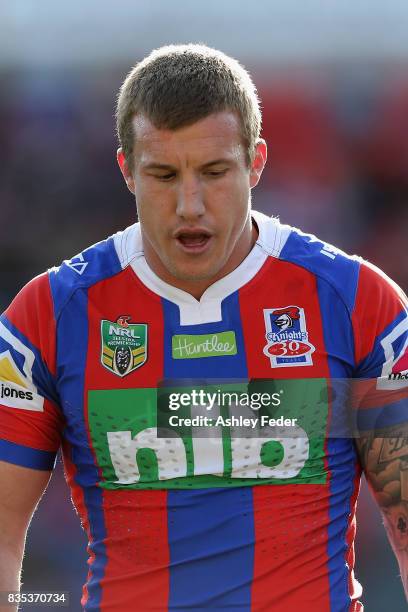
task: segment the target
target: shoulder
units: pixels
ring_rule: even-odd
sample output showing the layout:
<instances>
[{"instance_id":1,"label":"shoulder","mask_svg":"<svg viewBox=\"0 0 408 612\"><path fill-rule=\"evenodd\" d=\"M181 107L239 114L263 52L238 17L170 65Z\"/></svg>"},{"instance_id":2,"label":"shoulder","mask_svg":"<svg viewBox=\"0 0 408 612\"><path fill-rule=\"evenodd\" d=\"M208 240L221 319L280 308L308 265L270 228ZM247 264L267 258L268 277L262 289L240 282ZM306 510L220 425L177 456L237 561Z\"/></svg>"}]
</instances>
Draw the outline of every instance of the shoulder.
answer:
<instances>
[{"instance_id":1,"label":"shoulder","mask_svg":"<svg viewBox=\"0 0 408 612\"><path fill-rule=\"evenodd\" d=\"M7 310L6 315L13 317L15 313L23 311L45 315L53 311L53 316L57 318L62 309L76 291L82 289L87 289L99 282L118 274L128 266L134 258L142 253L142 244L139 224L136 223L104 240L92 245L76 255L32 279L23 287Z\"/></svg>"},{"instance_id":2,"label":"shoulder","mask_svg":"<svg viewBox=\"0 0 408 612\"><path fill-rule=\"evenodd\" d=\"M49 283L55 310L56 317L75 291L79 289L87 289L99 282L110 278L118 274L129 265L132 260L142 251L142 245L139 224L134 224L124 230L116 233L105 240L96 243L70 259L64 261L60 266L52 268L48 272Z\"/></svg>"},{"instance_id":3,"label":"shoulder","mask_svg":"<svg viewBox=\"0 0 408 612\"><path fill-rule=\"evenodd\" d=\"M311 234L305 233L297 228L282 224L278 220L254 211L254 217L260 230L258 243L269 255L293 264L306 270L315 275L317 279L331 287L345 302L349 311L353 310L357 304L362 310L362 304L371 305L371 309L381 304L388 309L405 309L407 301L407 297L399 286L379 268L357 255L351 255Z\"/></svg>"},{"instance_id":4,"label":"shoulder","mask_svg":"<svg viewBox=\"0 0 408 612\"><path fill-rule=\"evenodd\" d=\"M355 255L351 255L311 234L305 233L297 228L282 224L275 218L271 218L256 212L254 216L260 229L259 242L260 246L272 256L301 268L315 276L316 281L330 288L344 301L349 313L354 308L362 259Z\"/></svg>"},{"instance_id":5,"label":"shoulder","mask_svg":"<svg viewBox=\"0 0 408 612\"><path fill-rule=\"evenodd\" d=\"M356 340L356 362L362 362L370 355L387 362L387 366L391 372L398 362L400 368L406 369L408 365L407 357L405 352L408 339L408 299L400 287L381 270L369 262L361 261L359 281L353 317L353 322Z\"/></svg>"},{"instance_id":6,"label":"shoulder","mask_svg":"<svg viewBox=\"0 0 408 612\"><path fill-rule=\"evenodd\" d=\"M254 217L260 227L260 245L271 256L290 263L307 271L315 276L321 302L330 308L334 305L334 301L339 300L343 303L353 328L354 338L355 360L356 364L363 364L372 375L379 375L385 359L390 366L398 362L401 368L401 356L408 340L408 299L400 287L381 270L371 263L356 255L350 255L310 234L303 233L299 229L280 224L277 219L270 219L264 215L258 217L259 213Z\"/></svg>"}]
</instances>

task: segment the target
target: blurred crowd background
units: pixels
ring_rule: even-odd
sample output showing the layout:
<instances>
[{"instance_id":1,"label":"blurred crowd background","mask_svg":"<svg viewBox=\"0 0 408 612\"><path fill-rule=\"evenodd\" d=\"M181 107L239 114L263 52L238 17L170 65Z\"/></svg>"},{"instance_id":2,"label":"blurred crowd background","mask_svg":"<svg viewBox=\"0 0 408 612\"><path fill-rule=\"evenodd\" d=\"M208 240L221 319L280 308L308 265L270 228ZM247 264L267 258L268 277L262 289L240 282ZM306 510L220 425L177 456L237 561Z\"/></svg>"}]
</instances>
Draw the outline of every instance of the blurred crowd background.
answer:
<instances>
[{"instance_id":1,"label":"blurred crowd background","mask_svg":"<svg viewBox=\"0 0 408 612\"><path fill-rule=\"evenodd\" d=\"M114 108L116 92L129 68L155 47L172 42L203 42L221 49L239 59L253 74L263 106L263 135L269 146L269 160L263 179L253 194L253 206L353 253L358 253L376 264L407 290L408 276L408 5L404 2L353 2L331 3L315 0L306 3L259 0L252 8L227 0L218 3L210 0L203 6L181 0L172 4L159 0L143 7L129 0L117 4L93 0L58 6L50 1L20 0L0 3L0 138L2 154L0 168L0 307L5 307L23 284L36 274L135 221L135 205L124 184L115 160ZM80 587L86 576L85 540L73 512L59 466L30 531L24 581L26 590L51 588L71 591L71 610L79 610ZM359 503L357 575L365 587L366 611L405 610L397 565L387 543L379 516L364 487Z\"/></svg>"}]
</instances>

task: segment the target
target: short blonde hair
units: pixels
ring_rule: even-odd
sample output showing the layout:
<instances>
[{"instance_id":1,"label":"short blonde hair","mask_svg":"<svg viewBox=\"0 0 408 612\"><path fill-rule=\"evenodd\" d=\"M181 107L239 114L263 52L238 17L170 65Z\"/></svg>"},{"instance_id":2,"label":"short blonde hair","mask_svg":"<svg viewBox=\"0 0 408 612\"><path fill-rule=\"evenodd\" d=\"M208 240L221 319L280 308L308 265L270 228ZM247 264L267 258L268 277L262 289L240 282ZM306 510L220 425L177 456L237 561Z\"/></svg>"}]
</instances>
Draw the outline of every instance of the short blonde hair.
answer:
<instances>
[{"instance_id":1,"label":"short blonde hair","mask_svg":"<svg viewBox=\"0 0 408 612\"><path fill-rule=\"evenodd\" d=\"M116 125L119 142L128 163L132 163L134 140L132 120L135 115L142 114L148 118L156 128L173 130L190 125L216 112L229 111L235 112L239 118L242 131L242 137L247 150L247 163L251 163L254 157L256 145L259 139L261 127L261 112L256 88L249 74L239 62L219 51L203 45L187 44L166 46L155 50L135 66L128 74L119 91L116 110Z\"/></svg>"}]
</instances>

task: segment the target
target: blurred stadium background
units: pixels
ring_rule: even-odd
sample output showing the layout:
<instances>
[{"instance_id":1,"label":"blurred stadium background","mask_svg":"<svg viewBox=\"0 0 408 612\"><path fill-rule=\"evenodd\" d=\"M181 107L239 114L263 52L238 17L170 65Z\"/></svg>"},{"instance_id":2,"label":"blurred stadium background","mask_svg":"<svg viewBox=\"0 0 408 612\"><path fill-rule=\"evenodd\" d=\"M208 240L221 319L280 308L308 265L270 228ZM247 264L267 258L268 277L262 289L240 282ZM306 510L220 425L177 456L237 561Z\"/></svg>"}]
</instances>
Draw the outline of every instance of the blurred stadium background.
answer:
<instances>
[{"instance_id":1,"label":"blurred stadium background","mask_svg":"<svg viewBox=\"0 0 408 612\"><path fill-rule=\"evenodd\" d=\"M305 2L264 0L240 4L232 0L198 2L158 0L148 3L123 0L119 3L93 0L56 3L51 0L3 0L0 4L0 134L2 157L0 168L0 308L5 307L23 284L36 274L135 221L135 204L125 187L115 162L114 105L116 92L129 68L155 47L172 42L204 42L236 57L252 72L263 103L264 125L263 134L269 145L269 162L261 184L254 192L254 206L352 252L360 254L380 266L407 291L408 270L408 5L405 0L367 0L335 2L312 0ZM24 573L24 590L54 589L71 591L71 610L80 610L79 599L86 572L85 540L71 506L59 465L30 530ZM406 609L397 566L386 539L378 513L364 486L360 497L358 516L357 575L365 588L364 603L368 612L401 611Z\"/></svg>"}]
</instances>

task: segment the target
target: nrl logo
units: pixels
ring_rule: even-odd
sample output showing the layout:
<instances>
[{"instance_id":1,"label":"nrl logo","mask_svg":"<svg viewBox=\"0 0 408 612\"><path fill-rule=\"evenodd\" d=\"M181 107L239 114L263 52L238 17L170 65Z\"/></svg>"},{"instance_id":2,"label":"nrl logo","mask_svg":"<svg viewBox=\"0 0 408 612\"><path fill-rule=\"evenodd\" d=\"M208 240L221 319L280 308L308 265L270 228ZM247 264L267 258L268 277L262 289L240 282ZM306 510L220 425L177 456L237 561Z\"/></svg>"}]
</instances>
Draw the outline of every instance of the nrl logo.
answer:
<instances>
[{"instance_id":1,"label":"nrl logo","mask_svg":"<svg viewBox=\"0 0 408 612\"><path fill-rule=\"evenodd\" d=\"M129 323L131 316L120 316L115 323L106 319L101 321L101 362L103 366L116 375L123 377L140 367L147 361L147 324L135 323Z\"/></svg>"}]
</instances>

